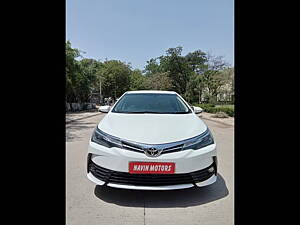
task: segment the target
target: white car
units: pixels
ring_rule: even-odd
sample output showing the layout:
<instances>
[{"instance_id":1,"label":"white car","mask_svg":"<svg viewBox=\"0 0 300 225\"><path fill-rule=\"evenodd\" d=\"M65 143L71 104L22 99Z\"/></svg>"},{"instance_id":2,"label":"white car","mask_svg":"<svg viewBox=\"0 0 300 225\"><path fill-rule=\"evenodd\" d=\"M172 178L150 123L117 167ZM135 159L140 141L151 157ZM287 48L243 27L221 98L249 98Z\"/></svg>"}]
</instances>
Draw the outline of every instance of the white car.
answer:
<instances>
[{"instance_id":1,"label":"white car","mask_svg":"<svg viewBox=\"0 0 300 225\"><path fill-rule=\"evenodd\" d=\"M98 109L98 111L101 111L99 112L104 111L109 111L110 107L109 105L104 105L106 106L100 106Z\"/></svg>"},{"instance_id":2,"label":"white car","mask_svg":"<svg viewBox=\"0 0 300 225\"><path fill-rule=\"evenodd\" d=\"M101 108L101 112L108 112L95 129L89 142L87 162L87 177L97 185L105 185L116 188L146 190L170 190L205 186L214 183L217 178L217 155L216 144L209 129L203 121L195 114L202 111L191 107L177 92L164 91L130 91L123 94L112 108Z\"/></svg>"}]
</instances>

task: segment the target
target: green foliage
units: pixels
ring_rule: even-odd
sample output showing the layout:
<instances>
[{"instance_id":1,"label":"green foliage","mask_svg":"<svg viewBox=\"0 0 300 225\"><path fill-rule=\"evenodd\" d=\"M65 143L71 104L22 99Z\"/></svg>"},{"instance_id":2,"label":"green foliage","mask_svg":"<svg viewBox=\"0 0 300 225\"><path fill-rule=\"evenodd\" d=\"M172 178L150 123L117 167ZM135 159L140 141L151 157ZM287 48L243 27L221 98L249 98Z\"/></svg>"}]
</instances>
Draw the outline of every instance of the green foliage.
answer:
<instances>
[{"instance_id":1,"label":"green foliage","mask_svg":"<svg viewBox=\"0 0 300 225\"><path fill-rule=\"evenodd\" d=\"M101 92L103 97L113 97L118 98L125 92L129 90L172 90L184 96L188 102L195 102L199 103L204 102L219 104L217 100L218 95L233 96L234 90L233 68L228 68L222 57L216 57L198 50L188 53L183 57L182 52L183 48L181 46L167 49L165 55L150 59L147 63L143 71L136 69L133 71L129 63L122 62L118 60L107 60L103 62L93 59L83 58L79 49L71 48L71 44L68 40L66 43L66 102L88 102L92 93L99 92L101 83ZM202 108L207 111L212 112L220 110L213 106L204 105ZM229 109L223 107L224 112Z\"/></svg>"},{"instance_id":2,"label":"green foliage","mask_svg":"<svg viewBox=\"0 0 300 225\"><path fill-rule=\"evenodd\" d=\"M205 103L207 104L194 104L197 106L203 109L205 111L203 112L213 113L215 109L215 105L210 103Z\"/></svg>"},{"instance_id":3,"label":"green foliage","mask_svg":"<svg viewBox=\"0 0 300 225\"><path fill-rule=\"evenodd\" d=\"M210 107L214 107L217 105L210 103L206 103L202 104L195 104L198 106L204 109Z\"/></svg>"},{"instance_id":4,"label":"green foliage","mask_svg":"<svg viewBox=\"0 0 300 225\"><path fill-rule=\"evenodd\" d=\"M169 77L167 72L163 73L158 73L160 72L153 74L149 75L146 81L146 89L155 90L172 90L172 87L171 80Z\"/></svg>"},{"instance_id":5,"label":"green foliage","mask_svg":"<svg viewBox=\"0 0 300 225\"><path fill-rule=\"evenodd\" d=\"M223 107L232 108L234 111L234 105L227 105L229 104L225 105L226 104L222 105L215 105L215 107Z\"/></svg>"},{"instance_id":6,"label":"green foliage","mask_svg":"<svg viewBox=\"0 0 300 225\"><path fill-rule=\"evenodd\" d=\"M225 107L221 106L223 107L215 107L217 113L218 112L224 112L228 115L232 117L234 116L234 108L232 107Z\"/></svg>"},{"instance_id":7,"label":"green foliage","mask_svg":"<svg viewBox=\"0 0 300 225\"><path fill-rule=\"evenodd\" d=\"M158 59L157 58L155 59L151 58L153 59L151 59L148 61L147 62L147 66L146 64L144 72L146 76L149 75L156 73L161 72L161 68L158 62L157 61Z\"/></svg>"},{"instance_id":8,"label":"green foliage","mask_svg":"<svg viewBox=\"0 0 300 225\"><path fill-rule=\"evenodd\" d=\"M104 61L103 66L102 65L100 75L101 73L101 79L103 79L103 95L107 97L111 96L115 98L119 98L122 94L130 89L130 76L132 72L129 64L126 64L120 61L116 60L111 60L109 61Z\"/></svg>"},{"instance_id":9,"label":"green foliage","mask_svg":"<svg viewBox=\"0 0 300 225\"><path fill-rule=\"evenodd\" d=\"M66 95L67 101L71 102L75 102L80 101L80 97L78 92L80 91L80 84L82 80L82 76L81 78L82 73L81 69L82 69L80 65L76 59L80 56L80 51L77 49L72 49L71 44L68 40L65 47L66 49Z\"/></svg>"},{"instance_id":10,"label":"green foliage","mask_svg":"<svg viewBox=\"0 0 300 225\"><path fill-rule=\"evenodd\" d=\"M146 80L147 80L146 76L141 73L143 72L135 68L135 70L131 72L130 77L130 90L143 90L147 89L147 87Z\"/></svg>"},{"instance_id":11,"label":"green foliage","mask_svg":"<svg viewBox=\"0 0 300 225\"><path fill-rule=\"evenodd\" d=\"M181 56L182 48L181 46L175 48L171 48L166 51L167 56L161 56L159 57L161 70L164 72L168 72L168 75L170 79L172 88L171 90L178 92L180 94L184 94L186 91L187 84L189 80L192 70L189 66L185 57Z\"/></svg>"},{"instance_id":12,"label":"green foliage","mask_svg":"<svg viewBox=\"0 0 300 225\"><path fill-rule=\"evenodd\" d=\"M111 96L116 98L123 94L126 91L130 90L130 86L131 82L130 77L132 71L129 65L119 61L113 60L102 62L92 59L83 58L82 60L78 60L79 57L81 57L80 50L71 47L71 44L68 40L66 43L66 102L88 102L90 98L92 93L96 91L99 92L100 87L99 83L101 78L102 86L102 91L105 98Z\"/></svg>"},{"instance_id":13,"label":"green foliage","mask_svg":"<svg viewBox=\"0 0 300 225\"><path fill-rule=\"evenodd\" d=\"M198 74L202 74L205 68L205 63L207 62L207 58L206 53L205 53L200 50L196 50L196 51L189 53L185 56L185 58L189 66L192 70L193 71Z\"/></svg>"},{"instance_id":14,"label":"green foliage","mask_svg":"<svg viewBox=\"0 0 300 225\"><path fill-rule=\"evenodd\" d=\"M200 107L205 111L203 112L212 113L223 112L232 117L234 116L234 107L230 105L226 106L217 106L213 104L209 103L207 104L196 104L194 105Z\"/></svg>"}]
</instances>

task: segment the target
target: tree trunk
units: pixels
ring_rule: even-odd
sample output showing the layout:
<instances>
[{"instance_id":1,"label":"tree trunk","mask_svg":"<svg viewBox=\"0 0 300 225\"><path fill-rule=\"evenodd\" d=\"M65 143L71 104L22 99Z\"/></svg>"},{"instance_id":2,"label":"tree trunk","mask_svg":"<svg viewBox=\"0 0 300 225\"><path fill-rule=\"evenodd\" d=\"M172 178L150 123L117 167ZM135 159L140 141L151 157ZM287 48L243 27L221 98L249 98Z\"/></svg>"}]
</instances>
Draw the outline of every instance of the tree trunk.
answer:
<instances>
[{"instance_id":1,"label":"tree trunk","mask_svg":"<svg viewBox=\"0 0 300 225\"><path fill-rule=\"evenodd\" d=\"M199 104L201 104L202 98L202 89L200 84L199 87L199 97L198 95L199 99Z\"/></svg>"}]
</instances>

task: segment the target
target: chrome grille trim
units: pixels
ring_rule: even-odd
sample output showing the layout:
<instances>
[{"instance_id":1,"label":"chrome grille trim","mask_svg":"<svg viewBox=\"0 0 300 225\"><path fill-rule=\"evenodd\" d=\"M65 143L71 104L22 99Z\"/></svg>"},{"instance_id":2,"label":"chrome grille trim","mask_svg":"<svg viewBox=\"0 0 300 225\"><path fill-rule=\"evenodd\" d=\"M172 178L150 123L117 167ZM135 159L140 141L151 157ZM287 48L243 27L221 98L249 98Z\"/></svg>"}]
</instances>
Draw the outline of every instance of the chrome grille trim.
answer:
<instances>
[{"instance_id":1,"label":"chrome grille trim","mask_svg":"<svg viewBox=\"0 0 300 225\"><path fill-rule=\"evenodd\" d=\"M180 147L176 147L176 146L172 148L164 149L162 153L163 155L163 153L167 153L174 152L182 150L183 146L183 143Z\"/></svg>"},{"instance_id":2,"label":"chrome grille trim","mask_svg":"<svg viewBox=\"0 0 300 225\"><path fill-rule=\"evenodd\" d=\"M126 150L133 151L141 153L145 153L145 149L154 148L161 150L162 150L161 154L176 152L181 151L183 148L184 144L200 139L208 133L209 131L207 128L203 133L197 136L187 139L180 141L162 144L150 144L140 143L123 139L104 133L106 132L100 131L105 135L106 135L111 138L118 140L122 143L122 148Z\"/></svg>"},{"instance_id":3,"label":"chrome grille trim","mask_svg":"<svg viewBox=\"0 0 300 225\"><path fill-rule=\"evenodd\" d=\"M126 140L127 141L122 141L123 150L124 149L139 152L144 153L144 150L150 148L154 148L162 150L161 154L174 152L181 151L183 147L184 144L183 143L173 142L175 143L159 144L145 144L133 142L130 142Z\"/></svg>"},{"instance_id":4,"label":"chrome grille trim","mask_svg":"<svg viewBox=\"0 0 300 225\"><path fill-rule=\"evenodd\" d=\"M122 142L122 145L124 149L136 151L144 153L144 150L140 148L131 146L132 145L124 144L123 140Z\"/></svg>"}]
</instances>

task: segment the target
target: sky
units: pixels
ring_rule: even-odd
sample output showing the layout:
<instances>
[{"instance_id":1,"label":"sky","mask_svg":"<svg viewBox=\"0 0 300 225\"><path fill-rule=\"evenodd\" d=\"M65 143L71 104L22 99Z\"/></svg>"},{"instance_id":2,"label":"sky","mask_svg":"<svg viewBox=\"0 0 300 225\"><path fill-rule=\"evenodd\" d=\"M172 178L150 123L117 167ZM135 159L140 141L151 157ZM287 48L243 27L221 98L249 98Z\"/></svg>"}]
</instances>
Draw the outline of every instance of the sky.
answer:
<instances>
[{"instance_id":1,"label":"sky","mask_svg":"<svg viewBox=\"0 0 300 225\"><path fill-rule=\"evenodd\" d=\"M224 56L224 60L233 67L234 61L234 4L233 0L84 0L66 0L66 40L70 41L73 48L77 48L85 52L82 56L86 58L91 58L102 61L115 59L128 63L130 62L133 69L139 69L143 70L148 60L164 55L167 49L179 46L183 47L182 55L197 50L208 52L216 56Z\"/></svg>"}]
</instances>

